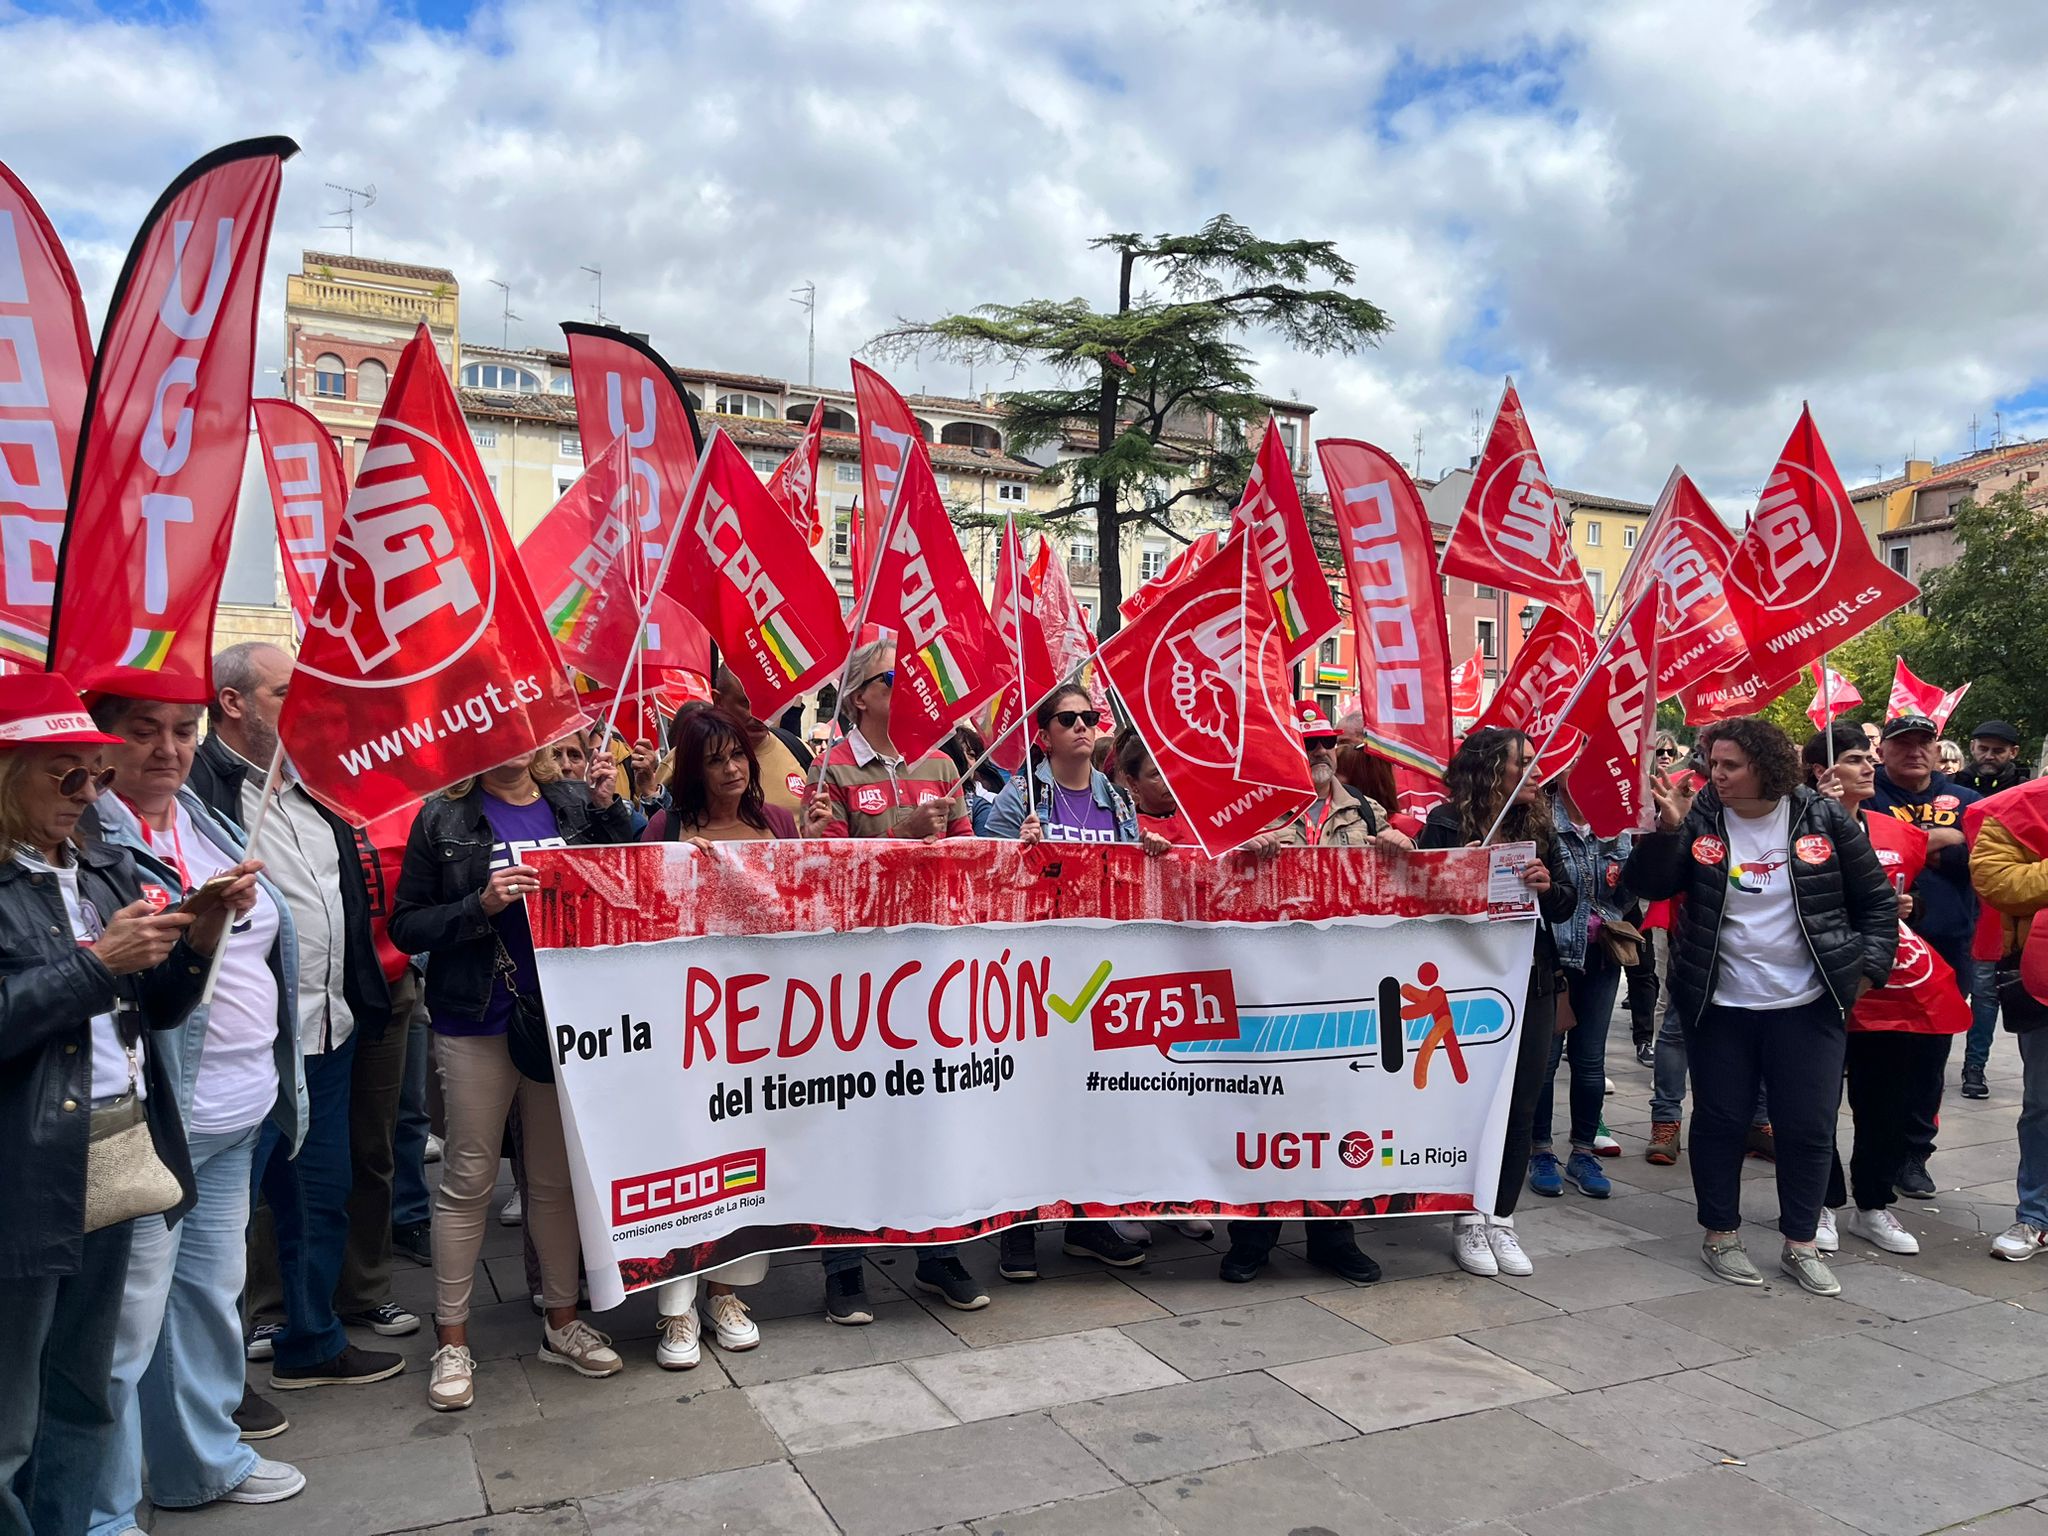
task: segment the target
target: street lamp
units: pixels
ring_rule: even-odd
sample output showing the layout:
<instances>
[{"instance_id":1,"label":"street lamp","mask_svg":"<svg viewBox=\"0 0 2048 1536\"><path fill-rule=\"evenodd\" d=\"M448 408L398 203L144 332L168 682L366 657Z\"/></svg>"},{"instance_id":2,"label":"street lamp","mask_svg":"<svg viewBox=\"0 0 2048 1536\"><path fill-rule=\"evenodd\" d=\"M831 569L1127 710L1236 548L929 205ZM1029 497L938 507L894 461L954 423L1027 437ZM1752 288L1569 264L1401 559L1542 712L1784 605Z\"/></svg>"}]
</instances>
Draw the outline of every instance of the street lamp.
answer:
<instances>
[{"instance_id":1,"label":"street lamp","mask_svg":"<svg viewBox=\"0 0 2048 1536\"><path fill-rule=\"evenodd\" d=\"M1521 609L1518 616L1522 635L1525 639L1530 635L1540 616L1541 609L1532 601Z\"/></svg>"}]
</instances>

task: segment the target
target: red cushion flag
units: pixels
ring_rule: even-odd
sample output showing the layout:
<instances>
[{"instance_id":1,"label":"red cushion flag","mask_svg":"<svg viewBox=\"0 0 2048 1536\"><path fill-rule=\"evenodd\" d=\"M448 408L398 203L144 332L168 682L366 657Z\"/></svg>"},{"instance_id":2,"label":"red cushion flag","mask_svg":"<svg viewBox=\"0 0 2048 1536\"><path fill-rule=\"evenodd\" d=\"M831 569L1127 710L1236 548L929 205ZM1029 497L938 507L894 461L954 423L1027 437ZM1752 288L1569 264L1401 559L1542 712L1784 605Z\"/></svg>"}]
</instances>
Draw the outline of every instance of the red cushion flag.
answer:
<instances>
[{"instance_id":1,"label":"red cushion flag","mask_svg":"<svg viewBox=\"0 0 2048 1536\"><path fill-rule=\"evenodd\" d=\"M663 590L687 608L720 646L722 662L740 679L759 717L773 720L790 702L834 678L852 646L832 579L731 439L721 428L712 435L686 501L663 579Z\"/></svg>"},{"instance_id":2,"label":"red cushion flag","mask_svg":"<svg viewBox=\"0 0 2048 1536\"><path fill-rule=\"evenodd\" d=\"M824 405L821 401L815 403L802 437L792 451L768 477L765 485L774 501L782 507L805 538L808 546L815 548L822 540L824 531L817 500L817 475L822 438Z\"/></svg>"},{"instance_id":3,"label":"red cushion flag","mask_svg":"<svg viewBox=\"0 0 2048 1536\"><path fill-rule=\"evenodd\" d=\"M1346 574L1359 670L1365 745L1379 755L1440 776L1451 755L1452 704L1447 631L1430 521L1415 487L1399 464L1377 447L1360 441L1323 439L1316 448L1328 488Z\"/></svg>"},{"instance_id":4,"label":"red cushion flag","mask_svg":"<svg viewBox=\"0 0 2048 1536\"><path fill-rule=\"evenodd\" d=\"M1674 468L1631 557L1616 597L1621 608L1628 609L1653 582L1660 587L1658 697L1667 698L1682 694L1711 673L1745 658L1745 645L1725 591L1727 567L1736 543L1733 534L1683 471Z\"/></svg>"},{"instance_id":5,"label":"red cushion flag","mask_svg":"<svg viewBox=\"0 0 2048 1536\"><path fill-rule=\"evenodd\" d=\"M230 546L249 434L258 298L283 161L298 151L291 139L276 137L242 141L207 154L175 179L148 214L117 280L93 373L57 577L49 665L82 689L179 702L209 699L213 625Z\"/></svg>"},{"instance_id":6,"label":"red cushion flag","mask_svg":"<svg viewBox=\"0 0 2048 1536\"><path fill-rule=\"evenodd\" d=\"M347 492L344 469L331 432L304 408L281 398L256 399L252 409L276 527L280 559L295 627L302 635L323 577L329 548L345 508Z\"/></svg>"},{"instance_id":7,"label":"red cushion flag","mask_svg":"<svg viewBox=\"0 0 2048 1536\"><path fill-rule=\"evenodd\" d=\"M628 442L622 434L597 455L586 458L584 472L518 547L519 557L559 652L567 665L611 689L633 672L633 636L646 592L639 582L639 544L628 484Z\"/></svg>"},{"instance_id":8,"label":"red cushion flag","mask_svg":"<svg viewBox=\"0 0 2048 1536\"><path fill-rule=\"evenodd\" d=\"M57 234L27 188L0 163L0 663L40 670L46 658L57 553L63 536L70 478L76 457L93 355L77 279Z\"/></svg>"},{"instance_id":9,"label":"red cushion flag","mask_svg":"<svg viewBox=\"0 0 2048 1536\"><path fill-rule=\"evenodd\" d=\"M304 787L357 826L568 733L583 718L491 494L444 364L423 325L402 355L362 459L301 648L279 727Z\"/></svg>"},{"instance_id":10,"label":"red cushion flag","mask_svg":"<svg viewBox=\"0 0 2048 1536\"><path fill-rule=\"evenodd\" d=\"M1312 540L1289 458L1275 419L1271 416L1231 525L1231 532L1249 532L1255 564L1275 608L1289 665L1299 661L1342 622Z\"/></svg>"},{"instance_id":11,"label":"red cushion flag","mask_svg":"<svg viewBox=\"0 0 2048 1536\"><path fill-rule=\"evenodd\" d=\"M1808 410L1803 410L1761 495L1755 515L1730 560L1728 590L1733 613L1745 636L1757 676L1790 677L1812 660L1864 630L1918 595L1918 589L1874 555Z\"/></svg>"},{"instance_id":12,"label":"red cushion flag","mask_svg":"<svg viewBox=\"0 0 2048 1536\"><path fill-rule=\"evenodd\" d=\"M1647 747L1653 733L1656 707L1659 597L1647 591L1623 615L1594 660L1582 686L1560 716L1559 727L1582 733L1585 742L1568 775L1569 792L1595 834L1604 838L1647 828L1649 807Z\"/></svg>"},{"instance_id":13,"label":"red cushion flag","mask_svg":"<svg viewBox=\"0 0 2048 1536\"><path fill-rule=\"evenodd\" d=\"M1026 714L1060 682L1041 623L1030 578L1024 570L1014 519L1005 519L992 595L992 614L1001 637L1006 668L1002 690L997 698L988 738L991 760L1008 772L1021 769L1034 729ZM1018 684L1020 657L1022 683Z\"/></svg>"},{"instance_id":14,"label":"red cushion flag","mask_svg":"<svg viewBox=\"0 0 2048 1536\"><path fill-rule=\"evenodd\" d=\"M1901 656L1895 659L1895 674L1888 700L1886 715L1887 720L1906 714L1923 714L1934 721L1939 733L1972 685L1966 682L1960 689L1949 692L1919 679L1908 667Z\"/></svg>"},{"instance_id":15,"label":"red cushion flag","mask_svg":"<svg viewBox=\"0 0 2048 1536\"><path fill-rule=\"evenodd\" d=\"M890 732L896 749L912 762L936 747L955 723L972 715L1001 688L1006 671L1001 638L970 572L937 486L924 443L902 398L880 375L856 361L852 367L860 426L869 533L884 539L868 570L875 587L865 595L864 621L894 632L898 643Z\"/></svg>"},{"instance_id":16,"label":"red cushion flag","mask_svg":"<svg viewBox=\"0 0 2048 1536\"><path fill-rule=\"evenodd\" d=\"M1504 589L1561 608L1590 633L1599 622L1581 568L1571 549L1563 510L1553 491L1527 425L1517 391L1508 380L1463 510L1441 555L1441 573Z\"/></svg>"},{"instance_id":17,"label":"red cushion flag","mask_svg":"<svg viewBox=\"0 0 2048 1536\"><path fill-rule=\"evenodd\" d=\"M1564 770L1577 754L1583 739L1575 729L1560 729L1560 715L1573 690L1587 672L1596 648L1593 636L1558 608L1546 608L1519 650L1474 729L1501 727L1520 731L1541 748L1535 777L1543 783Z\"/></svg>"}]
</instances>

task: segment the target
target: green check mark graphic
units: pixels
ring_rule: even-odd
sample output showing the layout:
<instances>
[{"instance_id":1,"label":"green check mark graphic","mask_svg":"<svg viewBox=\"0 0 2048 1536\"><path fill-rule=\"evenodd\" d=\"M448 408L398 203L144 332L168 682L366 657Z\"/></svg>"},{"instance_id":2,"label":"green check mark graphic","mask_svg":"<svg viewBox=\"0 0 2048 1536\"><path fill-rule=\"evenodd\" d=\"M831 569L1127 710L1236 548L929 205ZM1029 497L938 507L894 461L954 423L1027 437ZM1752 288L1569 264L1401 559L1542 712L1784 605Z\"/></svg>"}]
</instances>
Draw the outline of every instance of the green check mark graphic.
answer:
<instances>
[{"instance_id":1,"label":"green check mark graphic","mask_svg":"<svg viewBox=\"0 0 2048 1536\"><path fill-rule=\"evenodd\" d=\"M1053 1010L1070 1023L1076 1023L1101 990L1113 970L1111 962L1105 960L1100 962L1076 998L1071 1004L1056 995L1048 994L1046 1000Z\"/></svg>"}]
</instances>

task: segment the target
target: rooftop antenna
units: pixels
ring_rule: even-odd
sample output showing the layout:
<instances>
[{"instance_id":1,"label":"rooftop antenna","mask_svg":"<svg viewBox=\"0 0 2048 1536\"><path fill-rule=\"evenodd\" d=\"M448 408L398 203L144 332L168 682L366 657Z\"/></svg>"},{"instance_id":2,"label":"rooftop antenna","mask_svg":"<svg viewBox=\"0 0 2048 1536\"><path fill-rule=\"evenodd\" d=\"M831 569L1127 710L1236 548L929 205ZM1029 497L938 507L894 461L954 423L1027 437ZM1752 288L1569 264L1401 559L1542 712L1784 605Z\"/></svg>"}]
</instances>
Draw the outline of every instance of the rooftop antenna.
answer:
<instances>
[{"instance_id":1,"label":"rooftop antenna","mask_svg":"<svg viewBox=\"0 0 2048 1536\"><path fill-rule=\"evenodd\" d=\"M1413 435L1415 474L1417 478L1421 478L1423 474L1423 451L1424 435L1422 429L1418 428Z\"/></svg>"},{"instance_id":2,"label":"rooftop antenna","mask_svg":"<svg viewBox=\"0 0 2048 1536\"><path fill-rule=\"evenodd\" d=\"M1974 454L1978 449L1979 419L1974 411L1969 423L1970 429L1971 452Z\"/></svg>"},{"instance_id":3,"label":"rooftop antenna","mask_svg":"<svg viewBox=\"0 0 2048 1536\"><path fill-rule=\"evenodd\" d=\"M1992 446L1995 450L2003 446L2002 421L2002 411L1994 409L1994 426Z\"/></svg>"},{"instance_id":4,"label":"rooftop antenna","mask_svg":"<svg viewBox=\"0 0 2048 1536\"><path fill-rule=\"evenodd\" d=\"M503 306L501 330L501 348L509 351L509 324L511 320L523 318L510 310L509 303L509 284L494 279L487 282L499 288L503 296Z\"/></svg>"},{"instance_id":5,"label":"rooftop antenna","mask_svg":"<svg viewBox=\"0 0 2048 1536\"><path fill-rule=\"evenodd\" d=\"M596 284L596 298L593 308L594 315L597 325L607 325L609 321L602 308L602 292L603 272L601 266L593 265L584 265L579 269L594 276Z\"/></svg>"},{"instance_id":6,"label":"rooftop antenna","mask_svg":"<svg viewBox=\"0 0 2048 1536\"><path fill-rule=\"evenodd\" d=\"M339 218L342 222L321 225L325 229L344 229L347 233L348 255L353 256L353 240L354 214L360 201L360 207L366 208L374 204L378 193L374 184L358 189L334 183L325 183L328 189L342 192L345 196L345 207L341 210L328 210L329 218Z\"/></svg>"},{"instance_id":7,"label":"rooftop antenna","mask_svg":"<svg viewBox=\"0 0 2048 1536\"><path fill-rule=\"evenodd\" d=\"M792 290L790 301L804 308L807 314L807 361L806 388L815 387L815 319L816 285L808 280L802 287Z\"/></svg>"}]
</instances>

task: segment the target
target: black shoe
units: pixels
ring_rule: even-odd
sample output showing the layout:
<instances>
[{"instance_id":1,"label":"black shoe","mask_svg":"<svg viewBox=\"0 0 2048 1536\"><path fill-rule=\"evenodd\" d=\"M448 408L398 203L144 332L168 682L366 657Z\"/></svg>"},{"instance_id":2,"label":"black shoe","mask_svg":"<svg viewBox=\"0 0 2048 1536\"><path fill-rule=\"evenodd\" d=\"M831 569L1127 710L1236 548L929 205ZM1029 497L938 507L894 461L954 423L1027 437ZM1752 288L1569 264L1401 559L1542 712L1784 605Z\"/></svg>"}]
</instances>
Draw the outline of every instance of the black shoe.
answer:
<instances>
[{"instance_id":1,"label":"black shoe","mask_svg":"<svg viewBox=\"0 0 2048 1536\"><path fill-rule=\"evenodd\" d=\"M1020 1224L1003 1230L999 1242L999 1274L1004 1280L1019 1283L1027 1283L1037 1280L1040 1274L1036 1258L1036 1227Z\"/></svg>"},{"instance_id":2,"label":"black shoe","mask_svg":"<svg viewBox=\"0 0 2048 1536\"><path fill-rule=\"evenodd\" d=\"M958 1310L969 1311L981 1309L989 1305L989 1298L985 1290L971 1275L955 1256L921 1258L913 1273L913 1281L919 1289L942 1297L948 1305Z\"/></svg>"},{"instance_id":3,"label":"black shoe","mask_svg":"<svg viewBox=\"0 0 2048 1536\"><path fill-rule=\"evenodd\" d=\"M1989 1097L1989 1091L1982 1068L1965 1066L1962 1071L1961 1080L1961 1094L1965 1099L1982 1100Z\"/></svg>"},{"instance_id":4,"label":"black shoe","mask_svg":"<svg viewBox=\"0 0 2048 1536\"><path fill-rule=\"evenodd\" d=\"M420 1318L395 1302L387 1302L379 1306L362 1312L342 1314L340 1319L344 1324L368 1328L380 1336L389 1337L405 1336L417 1332L420 1326Z\"/></svg>"},{"instance_id":5,"label":"black shoe","mask_svg":"<svg viewBox=\"0 0 2048 1536\"><path fill-rule=\"evenodd\" d=\"M1894 1189L1900 1196L1918 1199L1932 1199L1936 1193L1936 1187L1928 1173L1923 1159L1909 1158L1901 1165L1894 1178Z\"/></svg>"},{"instance_id":6,"label":"black shoe","mask_svg":"<svg viewBox=\"0 0 2048 1536\"><path fill-rule=\"evenodd\" d=\"M433 1262L430 1241L431 1227L429 1221L395 1226L392 1232L392 1248L394 1255L402 1256L423 1267L431 1267Z\"/></svg>"},{"instance_id":7,"label":"black shoe","mask_svg":"<svg viewBox=\"0 0 2048 1536\"><path fill-rule=\"evenodd\" d=\"M825 1284L825 1308L828 1319L835 1323L847 1325L864 1325L873 1322L872 1307L864 1284L864 1265L827 1274Z\"/></svg>"},{"instance_id":8,"label":"black shoe","mask_svg":"<svg viewBox=\"0 0 2048 1536\"><path fill-rule=\"evenodd\" d=\"M1269 1257L1269 1249L1233 1243L1222 1259L1219 1268L1219 1278L1228 1283L1248 1283L1257 1276Z\"/></svg>"},{"instance_id":9,"label":"black shoe","mask_svg":"<svg viewBox=\"0 0 2048 1536\"><path fill-rule=\"evenodd\" d=\"M1311 1238L1305 1250L1308 1262L1357 1284L1368 1285L1381 1279L1381 1267L1357 1247L1354 1237L1348 1232L1338 1232L1319 1240L1315 1237L1316 1227L1310 1226Z\"/></svg>"},{"instance_id":10,"label":"black shoe","mask_svg":"<svg viewBox=\"0 0 2048 1536\"><path fill-rule=\"evenodd\" d=\"M1654 1068L1655 1056L1654 1041L1642 1041L1635 1044L1635 1054L1639 1064L1645 1068Z\"/></svg>"},{"instance_id":11,"label":"black shoe","mask_svg":"<svg viewBox=\"0 0 2048 1536\"><path fill-rule=\"evenodd\" d=\"M279 1409L245 1385L241 1405L231 1414L241 1440L247 1442L267 1439L283 1433L290 1427L289 1420Z\"/></svg>"},{"instance_id":12,"label":"black shoe","mask_svg":"<svg viewBox=\"0 0 2048 1536\"><path fill-rule=\"evenodd\" d=\"M1746 1133L1745 1144L1746 1154L1768 1161L1775 1162L1775 1143L1773 1128L1767 1123L1760 1125L1752 1125Z\"/></svg>"},{"instance_id":13,"label":"black shoe","mask_svg":"<svg viewBox=\"0 0 2048 1536\"><path fill-rule=\"evenodd\" d=\"M325 1385L369 1384L400 1374L405 1368L404 1357L395 1353L368 1351L349 1345L333 1358L309 1366L289 1367L273 1362L268 1383L273 1390L294 1390Z\"/></svg>"},{"instance_id":14,"label":"black shoe","mask_svg":"<svg viewBox=\"0 0 2048 1536\"><path fill-rule=\"evenodd\" d=\"M1144 1248L1117 1235L1108 1221L1069 1222L1064 1229L1063 1253L1077 1257L1092 1258L1112 1267L1133 1267L1142 1263L1147 1255Z\"/></svg>"}]
</instances>

